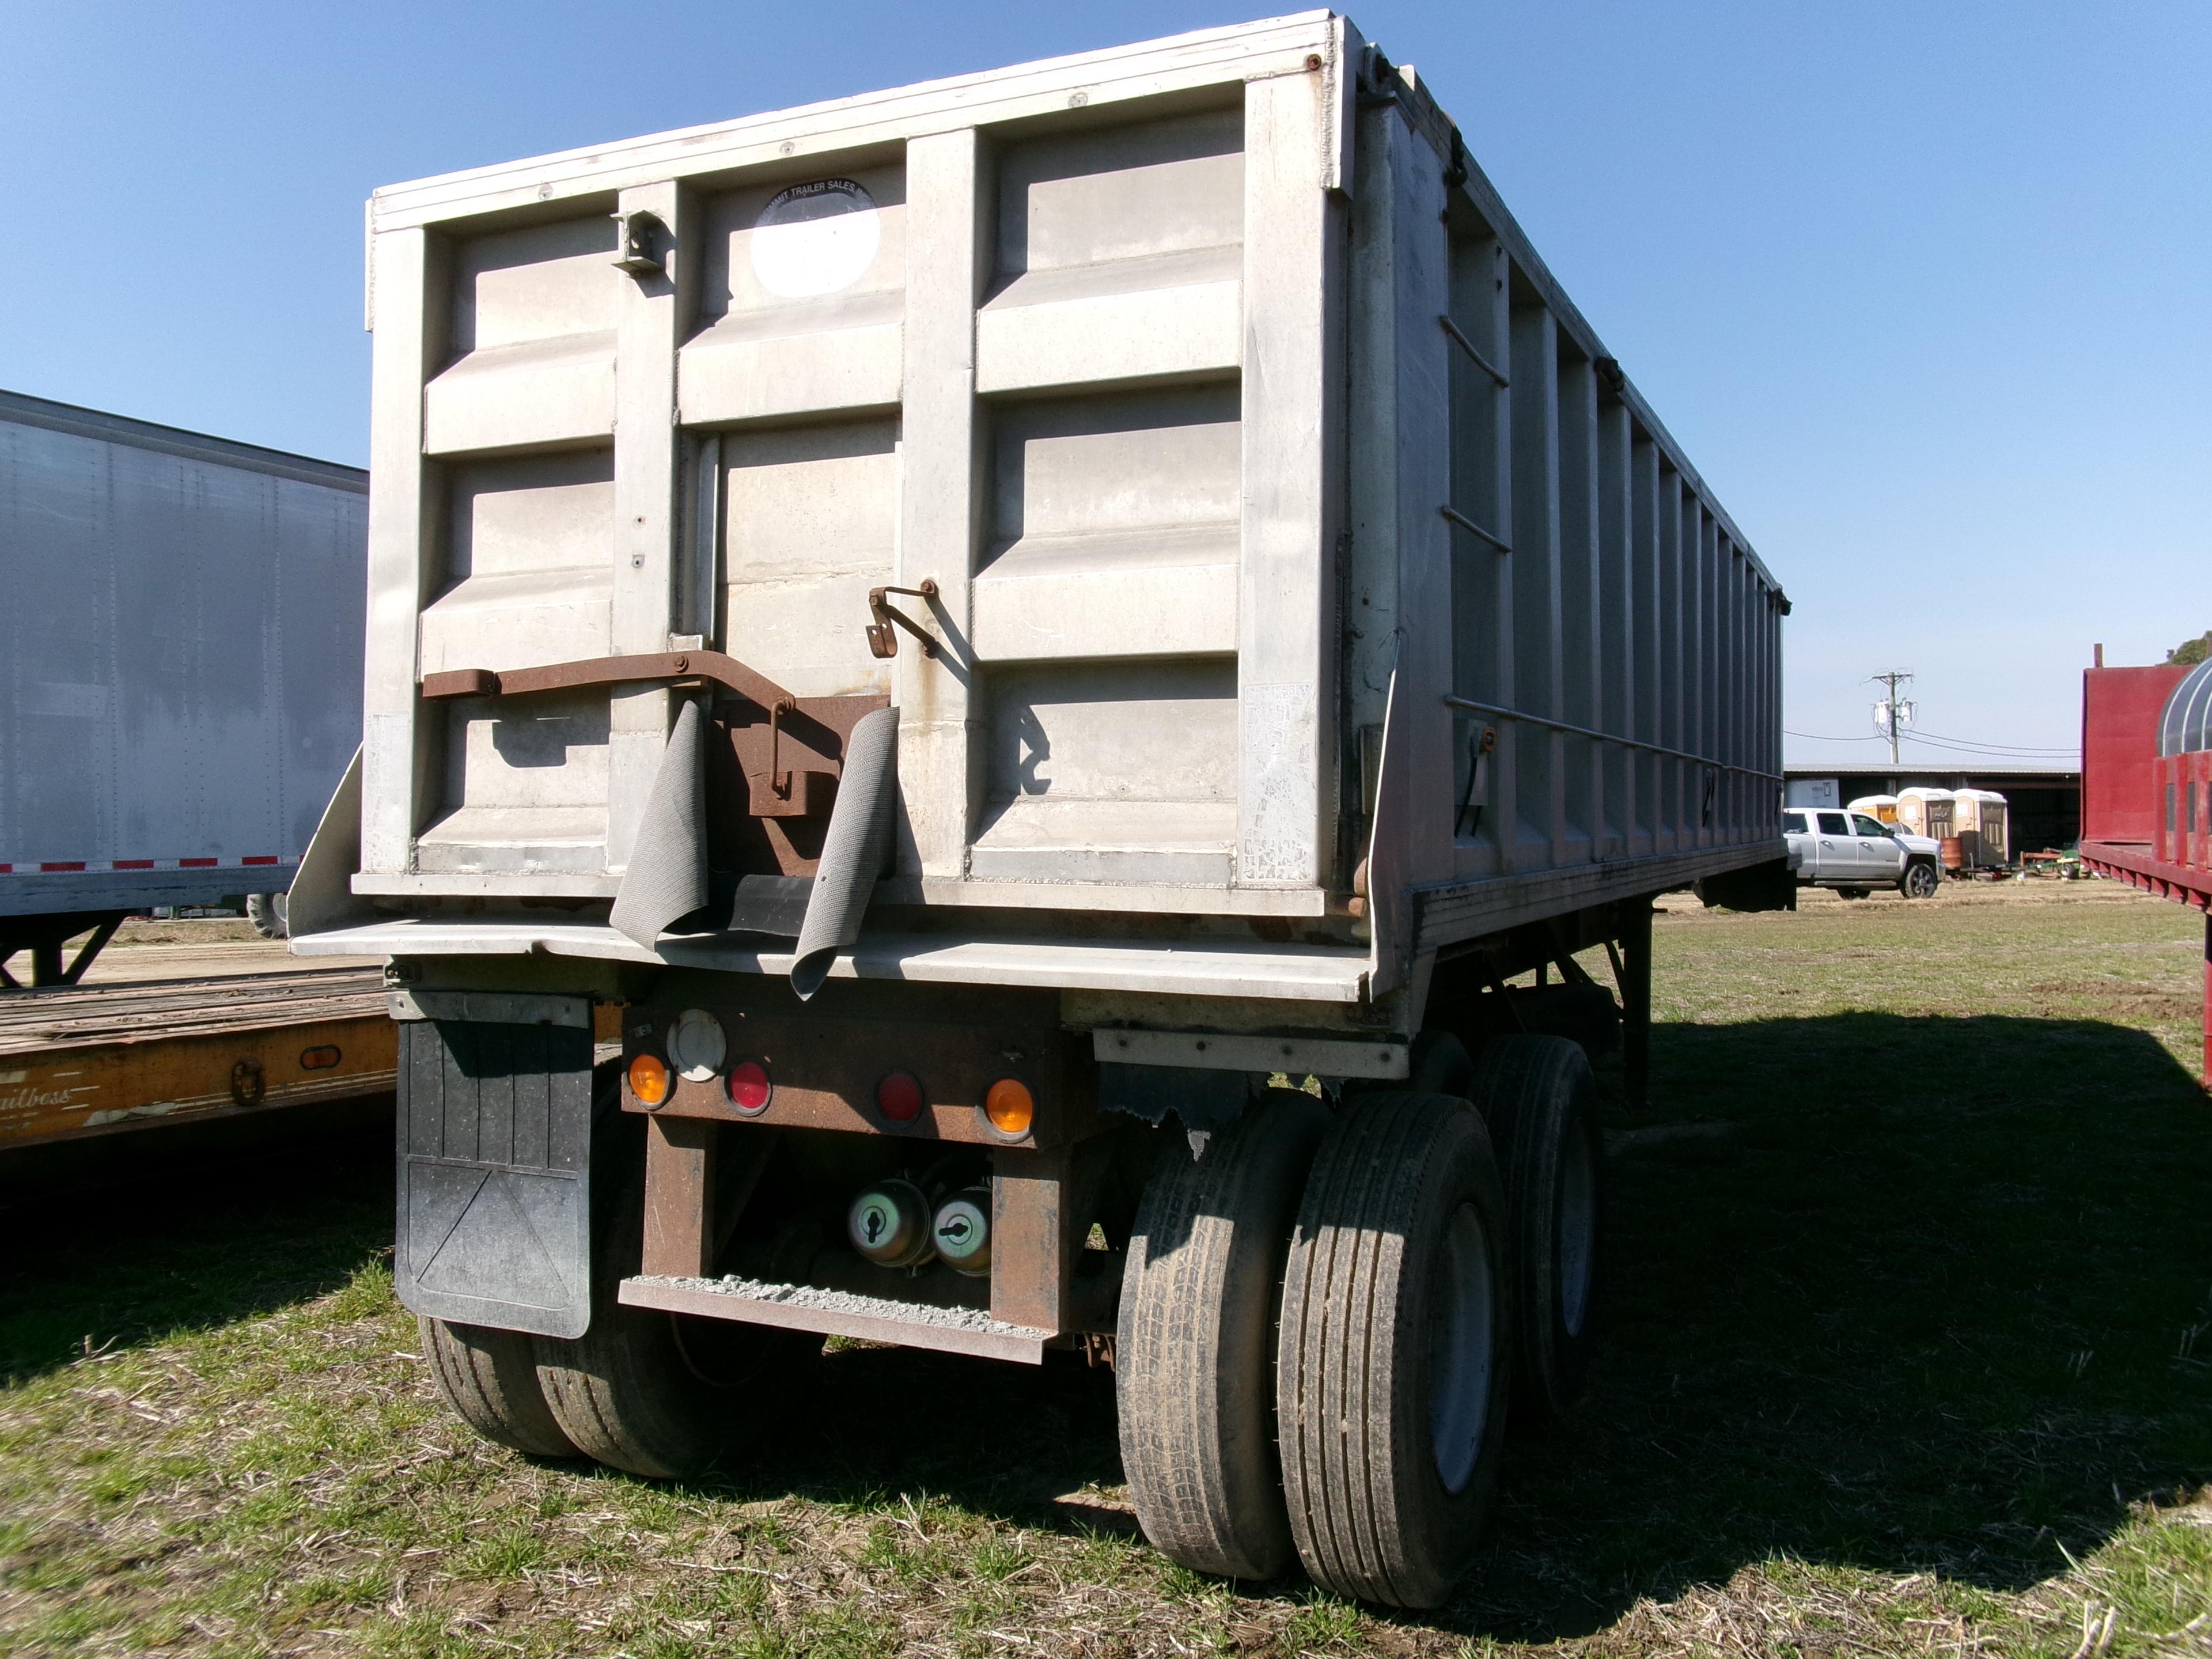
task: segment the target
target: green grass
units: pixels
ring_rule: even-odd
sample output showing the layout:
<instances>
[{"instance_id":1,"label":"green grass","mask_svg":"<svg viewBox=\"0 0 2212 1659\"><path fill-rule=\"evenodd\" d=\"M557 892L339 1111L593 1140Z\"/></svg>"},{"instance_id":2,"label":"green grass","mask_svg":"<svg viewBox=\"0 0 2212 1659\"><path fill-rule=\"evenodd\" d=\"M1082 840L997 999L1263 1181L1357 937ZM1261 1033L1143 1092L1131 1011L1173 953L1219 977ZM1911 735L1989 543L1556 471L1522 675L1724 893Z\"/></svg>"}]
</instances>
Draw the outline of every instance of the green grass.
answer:
<instances>
[{"instance_id":1,"label":"green grass","mask_svg":"<svg viewBox=\"0 0 2212 1659\"><path fill-rule=\"evenodd\" d=\"M1951 891L1929 905L1812 898L1796 916L1708 916L1678 897L1659 923L1654 1108L1610 1108L1608 1347L1589 1398L1562 1425L1518 1431L1494 1526L1462 1600L1437 1615L1385 1617L1292 1583L1230 1587L1167 1565L1129 1534L1108 1375L1069 1355L1035 1370L857 1346L829 1355L807 1410L779 1413L758 1451L696 1484L662 1489L579 1464L535 1464L477 1442L438 1406L389 1281L388 1159L380 1148L297 1149L165 1199L137 1190L56 1208L0 1260L0 1652L415 1655L1502 1654L1542 1644L1586 1655L1899 1653L2147 1654L2212 1649L2212 1112L2195 1083L2202 919L2102 885Z\"/></svg>"}]
</instances>

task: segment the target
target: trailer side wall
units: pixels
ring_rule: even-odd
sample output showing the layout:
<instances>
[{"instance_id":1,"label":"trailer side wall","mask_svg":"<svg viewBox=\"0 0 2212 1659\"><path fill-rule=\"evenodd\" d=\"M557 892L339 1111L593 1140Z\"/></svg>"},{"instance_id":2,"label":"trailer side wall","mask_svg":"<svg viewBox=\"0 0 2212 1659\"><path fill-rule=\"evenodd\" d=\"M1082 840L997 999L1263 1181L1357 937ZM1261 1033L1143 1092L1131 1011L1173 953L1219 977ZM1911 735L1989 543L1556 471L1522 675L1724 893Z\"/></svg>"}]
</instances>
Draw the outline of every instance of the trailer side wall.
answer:
<instances>
[{"instance_id":1,"label":"trailer side wall","mask_svg":"<svg viewBox=\"0 0 2212 1659\"><path fill-rule=\"evenodd\" d=\"M0 551L8 599L0 617L0 915L131 907L284 889L358 740L367 484L362 472L29 398L0 393Z\"/></svg>"}]
</instances>

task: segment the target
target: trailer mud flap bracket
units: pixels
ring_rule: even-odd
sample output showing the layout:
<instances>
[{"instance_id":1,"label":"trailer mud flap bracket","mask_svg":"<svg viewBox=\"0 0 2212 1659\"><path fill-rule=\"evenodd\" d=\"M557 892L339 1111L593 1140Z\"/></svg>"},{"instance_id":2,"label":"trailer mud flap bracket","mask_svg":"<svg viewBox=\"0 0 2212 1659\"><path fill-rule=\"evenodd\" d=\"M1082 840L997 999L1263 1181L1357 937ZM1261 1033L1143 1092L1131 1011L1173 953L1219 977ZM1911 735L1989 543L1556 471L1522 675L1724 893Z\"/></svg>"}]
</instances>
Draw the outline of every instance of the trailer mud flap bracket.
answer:
<instances>
[{"instance_id":1,"label":"trailer mud flap bracket","mask_svg":"<svg viewBox=\"0 0 2212 1659\"><path fill-rule=\"evenodd\" d=\"M565 1338L580 1337L590 1323L590 1146L592 1125L592 1040L586 1004L584 1024L410 1020L400 1025L396 1284L401 1302L415 1312L452 1321Z\"/></svg>"}]
</instances>

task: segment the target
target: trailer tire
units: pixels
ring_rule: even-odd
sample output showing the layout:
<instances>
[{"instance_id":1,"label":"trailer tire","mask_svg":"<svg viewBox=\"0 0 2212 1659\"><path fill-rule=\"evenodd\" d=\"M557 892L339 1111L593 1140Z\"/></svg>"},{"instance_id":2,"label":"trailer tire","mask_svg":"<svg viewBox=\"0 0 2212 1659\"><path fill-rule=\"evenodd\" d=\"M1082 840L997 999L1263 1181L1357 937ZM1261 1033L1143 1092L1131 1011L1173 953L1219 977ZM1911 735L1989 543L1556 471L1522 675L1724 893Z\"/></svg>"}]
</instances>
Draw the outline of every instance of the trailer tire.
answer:
<instances>
[{"instance_id":1,"label":"trailer tire","mask_svg":"<svg viewBox=\"0 0 2212 1659\"><path fill-rule=\"evenodd\" d=\"M1489 1044L1480 1065L1473 1099L1490 1131L1501 1170L1510 1224L1509 1276L1513 1310L1516 1404L1546 1419L1559 1417L1583 1391L1595 1346L1595 1311L1602 1194L1602 1152L1595 1078L1583 1049L1564 1038L1517 1036Z\"/></svg>"},{"instance_id":2,"label":"trailer tire","mask_svg":"<svg viewBox=\"0 0 2212 1659\"><path fill-rule=\"evenodd\" d=\"M256 893L246 896L246 915L257 933L264 939L282 939L289 938L288 895L284 893Z\"/></svg>"},{"instance_id":3,"label":"trailer tire","mask_svg":"<svg viewBox=\"0 0 2212 1659\"><path fill-rule=\"evenodd\" d=\"M1408 1079L1400 1090L1467 1098L1470 1093L1476 1068L1467 1046L1457 1035L1437 1029L1419 1033L1411 1047Z\"/></svg>"},{"instance_id":4,"label":"trailer tire","mask_svg":"<svg viewBox=\"0 0 2212 1659\"><path fill-rule=\"evenodd\" d=\"M1511 1328L1504 1281L1506 1209L1486 1128L1464 1100L1395 1091L1360 1096L1350 1102L1316 1154L1293 1236L1284 1290L1277 1384L1285 1487L1297 1553L1315 1582L1339 1594L1406 1607L1433 1607L1445 1600L1468 1563L1497 1480L1508 1400Z\"/></svg>"},{"instance_id":5,"label":"trailer tire","mask_svg":"<svg viewBox=\"0 0 2212 1659\"><path fill-rule=\"evenodd\" d=\"M1935 863L1923 859L1910 861L1899 883L1899 890L1907 900L1925 900L1934 897L1941 887L1941 878Z\"/></svg>"},{"instance_id":6,"label":"trailer tire","mask_svg":"<svg viewBox=\"0 0 2212 1659\"><path fill-rule=\"evenodd\" d=\"M1195 1161L1175 1136L1145 1188L1127 1252L1116 1334L1115 1378L1122 1461L1140 1527L1156 1549L1187 1569L1235 1578L1265 1581L1287 1573L1297 1559L1281 1488L1274 1420L1273 1370L1284 1261L1307 1170L1331 1120L1321 1101L1302 1093L1278 1090L1213 1139Z\"/></svg>"},{"instance_id":7,"label":"trailer tire","mask_svg":"<svg viewBox=\"0 0 2212 1659\"><path fill-rule=\"evenodd\" d=\"M574 1458L580 1454L553 1416L539 1383L532 1338L526 1333L453 1322L427 1316L417 1316L418 1334L425 1360L441 1395L456 1414L482 1437L532 1457Z\"/></svg>"},{"instance_id":8,"label":"trailer tire","mask_svg":"<svg viewBox=\"0 0 2212 1659\"><path fill-rule=\"evenodd\" d=\"M1595 982L1553 984L1508 991L1524 1030L1530 1033L1566 1039L1578 1044L1592 1061L1620 1049L1622 1012L1612 993Z\"/></svg>"},{"instance_id":9,"label":"trailer tire","mask_svg":"<svg viewBox=\"0 0 2212 1659\"><path fill-rule=\"evenodd\" d=\"M626 1182L594 1245L592 1323L578 1339L535 1338L536 1369L548 1405L561 1430L580 1452L609 1467L651 1480L676 1480L696 1473L735 1446L742 1424L765 1419L767 1403L751 1385L774 1370L777 1384L787 1384L798 1363L821 1351L818 1337L810 1347L795 1334L729 1322L694 1319L619 1303L620 1280L638 1269L642 1251L643 1186L641 1172Z\"/></svg>"}]
</instances>

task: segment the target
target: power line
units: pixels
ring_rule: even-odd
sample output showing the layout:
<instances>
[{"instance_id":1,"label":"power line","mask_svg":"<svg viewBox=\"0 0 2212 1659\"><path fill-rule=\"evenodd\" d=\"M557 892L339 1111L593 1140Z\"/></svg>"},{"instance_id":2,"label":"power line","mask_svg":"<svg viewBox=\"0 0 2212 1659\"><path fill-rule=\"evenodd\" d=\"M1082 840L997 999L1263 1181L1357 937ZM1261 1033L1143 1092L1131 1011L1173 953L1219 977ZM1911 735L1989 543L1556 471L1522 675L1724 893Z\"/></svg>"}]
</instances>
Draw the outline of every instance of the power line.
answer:
<instances>
[{"instance_id":1,"label":"power line","mask_svg":"<svg viewBox=\"0 0 2212 1659\"><path fill-rule=\"evenodd\" d=\"M1969 740L1946 739L1932 738L1924 734L1914 734L1907 740L1951 751L2021 757L2030 758L2045 758L2079 756L2079 748L2061 748L2042 749L1980 744Z\"/></svg>"},{"instance_id":2,"label":"power line","mask_svg":"<svg viewBox=\"0 0 2212 1659\"><path fill-rule=\"evenodd\" d=\"M1990 751L2007 751L2035 754L2079 753L2078 748L2056 748L1979 742L1972 739L1961 739L1948 734L1937 734L1921 732L1910 734L1912 740L1963 744Z\"/></svg>"},{"instance_id":3,"label":"power line","mask_svg":"<svg viewBox=\"0 0 2212 1659\"><path fill-rule=\"evenodd\" d=\"M1899 733L1903 740L1957 752L2018 756L2032 758L2056 758L2079 757L2079 748L2057 749L1979 743L1973 740L1946 738L1923 732ZM1886 739L1880 734L1842 737L1804 732L1785 728L1785 735L1805 740L1840 743L1881 742Z\"/></svg>"}]
</instances>

